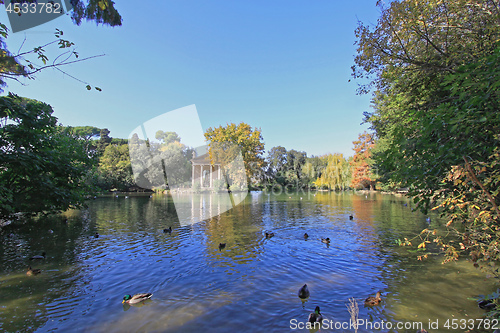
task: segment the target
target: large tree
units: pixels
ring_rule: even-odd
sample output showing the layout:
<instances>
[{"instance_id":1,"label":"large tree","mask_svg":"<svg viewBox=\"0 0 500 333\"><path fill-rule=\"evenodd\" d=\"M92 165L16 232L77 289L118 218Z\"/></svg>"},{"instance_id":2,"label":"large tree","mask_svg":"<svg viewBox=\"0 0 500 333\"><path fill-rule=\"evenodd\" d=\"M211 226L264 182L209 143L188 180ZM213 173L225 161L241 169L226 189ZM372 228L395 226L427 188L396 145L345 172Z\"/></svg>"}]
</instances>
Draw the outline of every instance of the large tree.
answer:
<instances>
[{"instance_id":1,"label":"large tree","mask_svg":"<svg viewBox=\"0 0 500 333\"><path fill-rule=\"evenodd\" d=\"M255 182L260 181L254 178L257 175L261 175L261 171L265 164L263 156L264 148L263 138L260 129L254 128L243 122L237 125L233 123L215 128L211 128L207 129L204 135L209 144L209 152L212 160L219 160L215 157L226 157L229 161L222 161L225 165L229 165L234 158L237 158L239 152L241 152L246 173L248 183L253 180ZM223 154L219 153L224 150Z\"/></svg>"},{"instance_id":2,"label":"large tree","mask_svg":"<svg viewBox=\"0 0 500 333\"><path fill-rule=\"evenodd\" d=\"M353 141L355 153L350 163L352 167L351 187L358 189L363 189L367 188L371 190L375 190L375 180L374 174L371 169L372 162L371 158L372 150L375 145L375 142L372 135L366 132L359 135L358 140Z\"/></svg>"},{"instance_id":3,"label":"large tree","mask_svg":"<svg viewBox=\"0 0 500 333\"><path fill-rule=\"evenodd\" d=\"M318 187L326 187L332 190L344 190L350 186L351 180L351 170L349 162L344 158L342 154L329 154L319 157L325 161L326 166L321 174L314 183Z\"/></svg>"},{"instance_id":4,"label":"large tree","mask_svg":"<svg viewBox=\"0 0 500 333\"><path fill-rule=\"evenodd\" d=\"M360 24L358 31L358 53L354 70L354 76L369 79L369 84L361 88L374 88L373 103L374 111L365 115L365 120L371 124L381 144L374 157L381 173L388 179L410 188L410 194L424 211L439 206L449 219L448 225L462 241L459 246L444 242L439 236L436 240L447 253L449 259L456 259L460 253L469 254L473 261L497 261L500 257L498 248L500 211L499 178L500 115L499 111L500 53L500 12L497 1L481 0L461 0L429 1L406 0L392 2L387 7L381 6L381 15L375 27ZM427 237L420 247L425 247ZM429 236L428 229L423 235Z\"/></svg>"},{"instance_id":5,"label":"large tree","mask_svg":"<svg viewBox=\"0 0 500 333\"><path fill-rule=\"evenodd\" d=\"M87 180L90 171L95 165L96 161L89 153L89 141L78 138L69 131L57 125L57 119L52 115L53 111L51 107L44 103L10 94L0 99L0 217L10 217L16 213L32 213L58 211L81 206L86 196L92 193L93 189Z\"/></svg>"}]
</instances>

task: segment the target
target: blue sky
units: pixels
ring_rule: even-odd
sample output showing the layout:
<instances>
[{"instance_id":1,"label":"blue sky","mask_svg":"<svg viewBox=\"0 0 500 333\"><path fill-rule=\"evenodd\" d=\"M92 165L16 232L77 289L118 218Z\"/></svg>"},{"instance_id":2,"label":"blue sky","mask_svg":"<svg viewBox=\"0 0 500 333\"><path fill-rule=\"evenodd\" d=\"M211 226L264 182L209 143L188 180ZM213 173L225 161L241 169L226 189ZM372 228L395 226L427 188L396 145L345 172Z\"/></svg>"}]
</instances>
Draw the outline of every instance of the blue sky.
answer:
<instances>
[{"instance_id":1,"label":"blue sky","mask_svg":"<svg viewBox=\"0 0 500 333\"><path fill-rule=\"evenodd\" d=\"M357 81L349 81L355 53L354 32L358 20L374 23L379 15L374 1L335 1L331 0L303 1L198 1L117 1L116 7L123 17L123 26L114 28L97 25L91 22L76 26L65 16L31 29L10 35L6 43L11 50L17 50L25 37L24 50L51 41L56 27L63 30L66 38L74 42L81 57L106 54L101 57L65 67L65 71L81 80L102 88L102 92L86 90L84 84L51 69L40 73L35 80L24 81L26 86L11 81L4 94L9 91L46 102L54 108L54 114L63 125L89 125L109 129L112 137L126 138L133 129L150 119L172 110L195 103L203 129L242 121L262 129L266 151L277 145L308 152L308 156L337 152L352 156L352 142L368 125L361 125L362 113L369 110L369 96L356 95ZM1 12L0 22L8 24L7 15Z\"/></svg>"}]
</instances>

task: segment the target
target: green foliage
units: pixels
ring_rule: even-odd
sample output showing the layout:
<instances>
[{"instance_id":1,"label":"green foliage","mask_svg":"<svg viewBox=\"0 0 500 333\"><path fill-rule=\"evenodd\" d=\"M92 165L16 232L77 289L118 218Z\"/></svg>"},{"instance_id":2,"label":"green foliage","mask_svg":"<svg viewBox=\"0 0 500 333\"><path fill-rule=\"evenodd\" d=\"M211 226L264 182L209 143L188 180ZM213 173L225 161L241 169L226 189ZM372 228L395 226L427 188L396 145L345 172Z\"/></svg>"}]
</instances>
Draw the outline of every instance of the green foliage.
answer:
<instances>
[{"instance_id":1,"label":"green foliage","mask_svg":"<svg viewBox=\"0 0 500 333\"><path fill-rule=\"evenodd\" d=\"M94 21L98 24L113 26L122 26L122 17L114 7L114 1L108 0L88 0L84 1L80 0L71 0L73 7L71 18L75 24L80 25L83 19L90 21Z\"/></svg>"},{"instance_id":2,"label":"green foliage","mask_svg":"<svg viewBox=\"0 0 500 333\"><path fill-rule=\"evenodd\" d=\"M110 144L105 149L99 160L99 186L103 189L116 189L122 191L126 191L131 186L135 185L134 179L132 173L132 169L128 149L128 145L118 145Z\"/></svg>"},{"instance_id":3,"label":"green foliage","mask_svg":"<svg viewBox=\"0 0 500 333\"><path fill-rule=\"evenodd\" d=\"M74 135L67 129L57 126L57 118L52 116L53 110L49 105L41 102L10 94L0 98L0 169L0 187L2 195L0 199L0 217L10 217L16 213L26 213L31 214L64 210L71 207L79 207L83 205L84 198L94 190L86 178L97 161L90 157L88 141L80 139Z\"/></svg>"},{"instance_id":4,"label":"green foliage","mask_svg":"<svg viewBox=\"0 0 500 333\"><path fill-rule=\"evenodd\" d=\"M316 187L323 188L327 188L333 190L344 190L348 188L351 181L351 168L349 162L344 158L342 154L330 154L320 157L326 161L326 166L322 173L320 177L318 177L314 183Z\"/></svg>"},{"instance_id":5,"label":"green foliage","mask_svg":"<svg viewBox=\"0 0 500 333\"><path fill-rule=\"evenodd\" d=\"M78 126L74 127L68 126L68 129L75 135L83 139L89 140L92 139L96 138L100 133L101 129L91 126Z\"/></svg>"},{"instance_id":6,"label":"green foliage","mask_svg":"<svg viewBox=\"0 0 500 333\"><path fill-rule=\"evenodd\" d=\"M201 183L199 182L195 182L193 185L192 190L197 193L201 192Z\"/></svg>"},{"instance_id":7,"label":"green foliage","mask_svg":"<svg viewBox=\"0 0 500 333\"><path fill-rule=\"evenodd\" d=\"M500 49L498 43L500 36L500 14L496 3L488 1L427 1L406 0L392 2L388 8L382 8L382 14L374 30L361 24L357 30L358 46L354 76L371 78L371 84L375 89L373 97L374 112L365 114L365 120L370 123L379 140L379 146L373 153L374 160L384 178L392 183L409 188L414 200L423 211L439 208L442 214L449 219L447 226L462 242L452 244L437 234L433 239L446 254L446 260L455 260L461 255L469 255L475 265L485 267L498 274L492 263L500 259L497 241L500 237L499 223L500 185L499 167L500 100Z\"/></svg>"},{"instance_id":8,"label":"green foliage","mask_svg":"<svg viewBox=\"0 0 500 333\"><path fill-rule=\"evenodd\" d=\"M129 147L132 157L132 164L137 185L147 189L164 188L168 183L170 186L181 187L187 186L191 176L191 165L190 160L193 155L193 150L181 143L178 135L173 132L168 132L158 131L157 136L159 142L139 139L138 135L134 134L131 138L129 143Z\"/></svg>"},{"instance_id":9,"label":"green foliage","mask_svg":"<svg viewBox=\"0 0 500 333\"><path fill-rule=\"evenodd\" d=\"M227 189L227 185L225 181L223 180L215 179L217 180L213 180L213 189L215 192L219 192Z\"/></svg>"},{"instance_id":10,"label":"green foliage","mask_svg":"<svg viewBox=\"0 0 500 333\"><path fill-rule=\"evenodd\" d=\"M267 172L266 170L267 180L271 183L275 183L284 186L302 187L308 185L309 179L303 173L303 168L306 163L307 155L305 152L300 152L292 149L287 151L284 147L278 146L273 148L268 152L268 156L266 160L267 164Z\"/></svg>"},{"instance_id":11,"label":"green foliage","mask_svg":"<svg viewBox=\"0 0 500 333\"><path fill-rule=\"evenodd\" d=\"M262 175L261 171L265 164L263 156L264 148L263 138L260 129L254 129L249 125L243 122L237 125L232 123L224 127L220 126L216 128L209 128L205 133L205 137L209 144L210 149L209 151L211 160L222 162L224 167L230 167L233 162L237 157L240 151L242 156L248 184L262 181L258 178ZM246 175L238 175L238 170L232 170L231 174L237 179L242 179Z\"/></svg>"}]
</instances>

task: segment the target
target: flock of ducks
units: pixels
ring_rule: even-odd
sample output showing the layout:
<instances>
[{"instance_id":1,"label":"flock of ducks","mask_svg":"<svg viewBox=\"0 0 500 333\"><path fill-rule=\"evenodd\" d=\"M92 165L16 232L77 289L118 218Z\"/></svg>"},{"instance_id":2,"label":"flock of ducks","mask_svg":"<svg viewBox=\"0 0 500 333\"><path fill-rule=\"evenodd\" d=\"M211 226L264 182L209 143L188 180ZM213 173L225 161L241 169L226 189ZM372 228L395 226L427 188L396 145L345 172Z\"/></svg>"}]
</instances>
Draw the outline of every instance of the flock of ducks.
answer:
<instances>
[{"instance_id":1,"label":"flock of ducks","mask_svg":"<svg viewBox=\"0 0 500 333\"><path fill-rule=\"evenodd\" d=\"M381 292L377 292L375 296L370 296L364 300L364 305L370 307L378 305L382 302ZM316 306L314 312L310 313L308 318L308 322L313 323L320 323L323 321L323 317L320 311L321 311L319 306ZM305 300L310 297L310 292L306 283L298 290L298 296L301 300Z\"/></svg>"},{"instance_id":2,"label":"flock of ducks","mask_svg":"<svg viewBox=\"0 0 500 333\"><path fill-rule=\"evenodd\" d=\"M139 293L132 295L128 294L123 297L122 303L127 304L136 304L149 299L154 295L151 293ZM320 311L320 307L316 305L315 311L309 315L308 321L312 323L321 322L323 321L323 317ZM381 301L381 293L378 291L375 297L368 297L365 301L365 306L371 306L378 305ZM310 297L310 293L306 283L300 289L298 293L299 298L304 300ZM29 276L36 275L41 273L41 269L33 269L30 264L26 274ZM28 259L33 260L42 260L46 258L46 253L42 251L42 254L33 256ZM272 232L265 232L265 238L269 239L276 235ZM163 233L172 234L172 227L163 229ZM226 247L226 243L219 243L219 252ZM326 244L330 243L330 238L321 238L321 241ZM307 240L310 236L306 233L304 233L304 239ZM98 238L99 236L98 232L95 232L94 237ZM350 215L348 219L352 220L354 216ZM65 220L66 224L67 220Z\"/></svg>"}]
</instances>

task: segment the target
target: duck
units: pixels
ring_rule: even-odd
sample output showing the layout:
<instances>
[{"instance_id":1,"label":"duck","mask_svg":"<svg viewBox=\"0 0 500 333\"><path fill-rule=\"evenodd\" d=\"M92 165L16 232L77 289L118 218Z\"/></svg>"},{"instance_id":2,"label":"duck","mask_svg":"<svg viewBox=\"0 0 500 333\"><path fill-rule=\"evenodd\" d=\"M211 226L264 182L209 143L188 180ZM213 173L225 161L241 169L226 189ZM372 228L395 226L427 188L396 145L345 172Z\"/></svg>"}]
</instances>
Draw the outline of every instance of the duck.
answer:
<instances>
[{"instance_id":1,"label":"duck","mask_svg":"<svg viewBox=\"0 0 500 333\"><path fill-rule=\"evenodd\" d=\"M313 323L319 322L320 324L323 320L323 317L320 312L320 307L318 306L316 306L315 311L309 315L308 322Z\"/></svg>"},{"instance_id":2,"label":"duck","mask_svg":"<svg viewBox=\"0 0 500 333\"><path fill-rule=\"evenodd\" d=\"M225 248L226 247L226 243L219 243L219 250L221 250Z\"/></svg>"},{"instance_id":3,"label":"duck","mask_svg":"<svg viewBox=\"0 0 500 333\"><path fill-rule=\"evenodd\" d=\"M321 238L321 241L326 244L330 244L330 239L328 238Z\"/></svg>"},{"instance_id":4,"label":"duck","mask_svg":"<svg viewBox=\"0 0 500 333\"><path fill-rule=\"evenodd\" d=\"M41 270L39 269L32 269L31 266L29 266L27 272L25 273L29 276L36 275L41 273Z\"/></svg>"},{"instance_id":5,"label":"duck","mask_svg":"<svg viewBox=\"0 0 500 333\"><path fill-rule=\"evenodd\" d=\"M307 233L304 233L304 239L306 239L307 240L309 236Z\"/></svg>"},{"instance_id":6,"label":"duck","mask_svg":"<svg viewBox=\"0 0 500 333\"><path fill-rule=\"evenodd\" d=\"M353 220L354 216L353 218L353 215L350 215L349 218L351 220Z\"/></svg>"},{"instance_id":7,"label":"duck","mask_svg":"<svg viewBox=\"0 0 500 333\"><path fill-rule=\"evenodd\" d=\"M98 232L95 232L94 237L95 238L99 238L99 236Z\"/></svg>"},{"instance_id":8,"label":"duck","mask_svg":"<svg viewBox=\"0 0 500 333\"><path fill-rule=\"evenodd\" d=\"M496 307L495 302L494 304L492 300L487 300L485 299L478 302L479 309L480 308L484 310L489 310L487 311L494 309Z\"/></svg>"},{"instance_id":9,"label":"duck","mask_svg":"<svg viewBox=\"0 0 500 333\"><path fill-rule=\"evenodd\" d=\"M165 233L169 233L170 235L172 231L172 227L171 226L168 228L163 229L164 234Z\"/></svg>"},{"instance_id":10,"label":"duck","mask_svg":"<svg viewBox=\"0 0 500 333\"><path fill-rule=\"evenodd\" d=\"M382 302L381 295L381 291L377 292L375 297L371 296L365 299L365 306L374 306L380 304L381 300Z\"/></svg>"},{"instance_id":11,"label":"duck","mask_svg":"<svg viewBox=\"0 0 500 333\"><path fill-rule=\"evenodd\" d=\"M43 251L41 255L37 255L33 256L30 258L28 259L31 260L38 260L45 259L46 257L46 253L44 252Z\"/></svg>"},{"instance_id":12,"label":"duck","mask_svg":"<svg viewBox=\"0 0 500 333\"><path fill-rule=\"evenodd\" d=\"M151 298L154 295L151 293L140 293L132 296L128 294L123 297L123 299L122 303L133 304L141 302Z\"/></svg>"},{"instance_id":13,"label":"duck","mask_svg":"<svg viewBox=\"0 0 500 333\"><path fill-rule=\"evenodd\" d=\"M271 238L275 235L274 234L273 232L269 232L271 233L266 232L265 235L266 238Z\"/></svg>"},{"instance_id":14,"label":"duck","mask_svg":"<svg viewBox=\"0 0 500 333\"><path fill-rule=\"evenodd\" d=\"M306 299L309 298L310 294L309 290L308 289L307 284L305 284L299 289L298 293L298 297L302 299Z\"/></svg>"}]
</instances>

